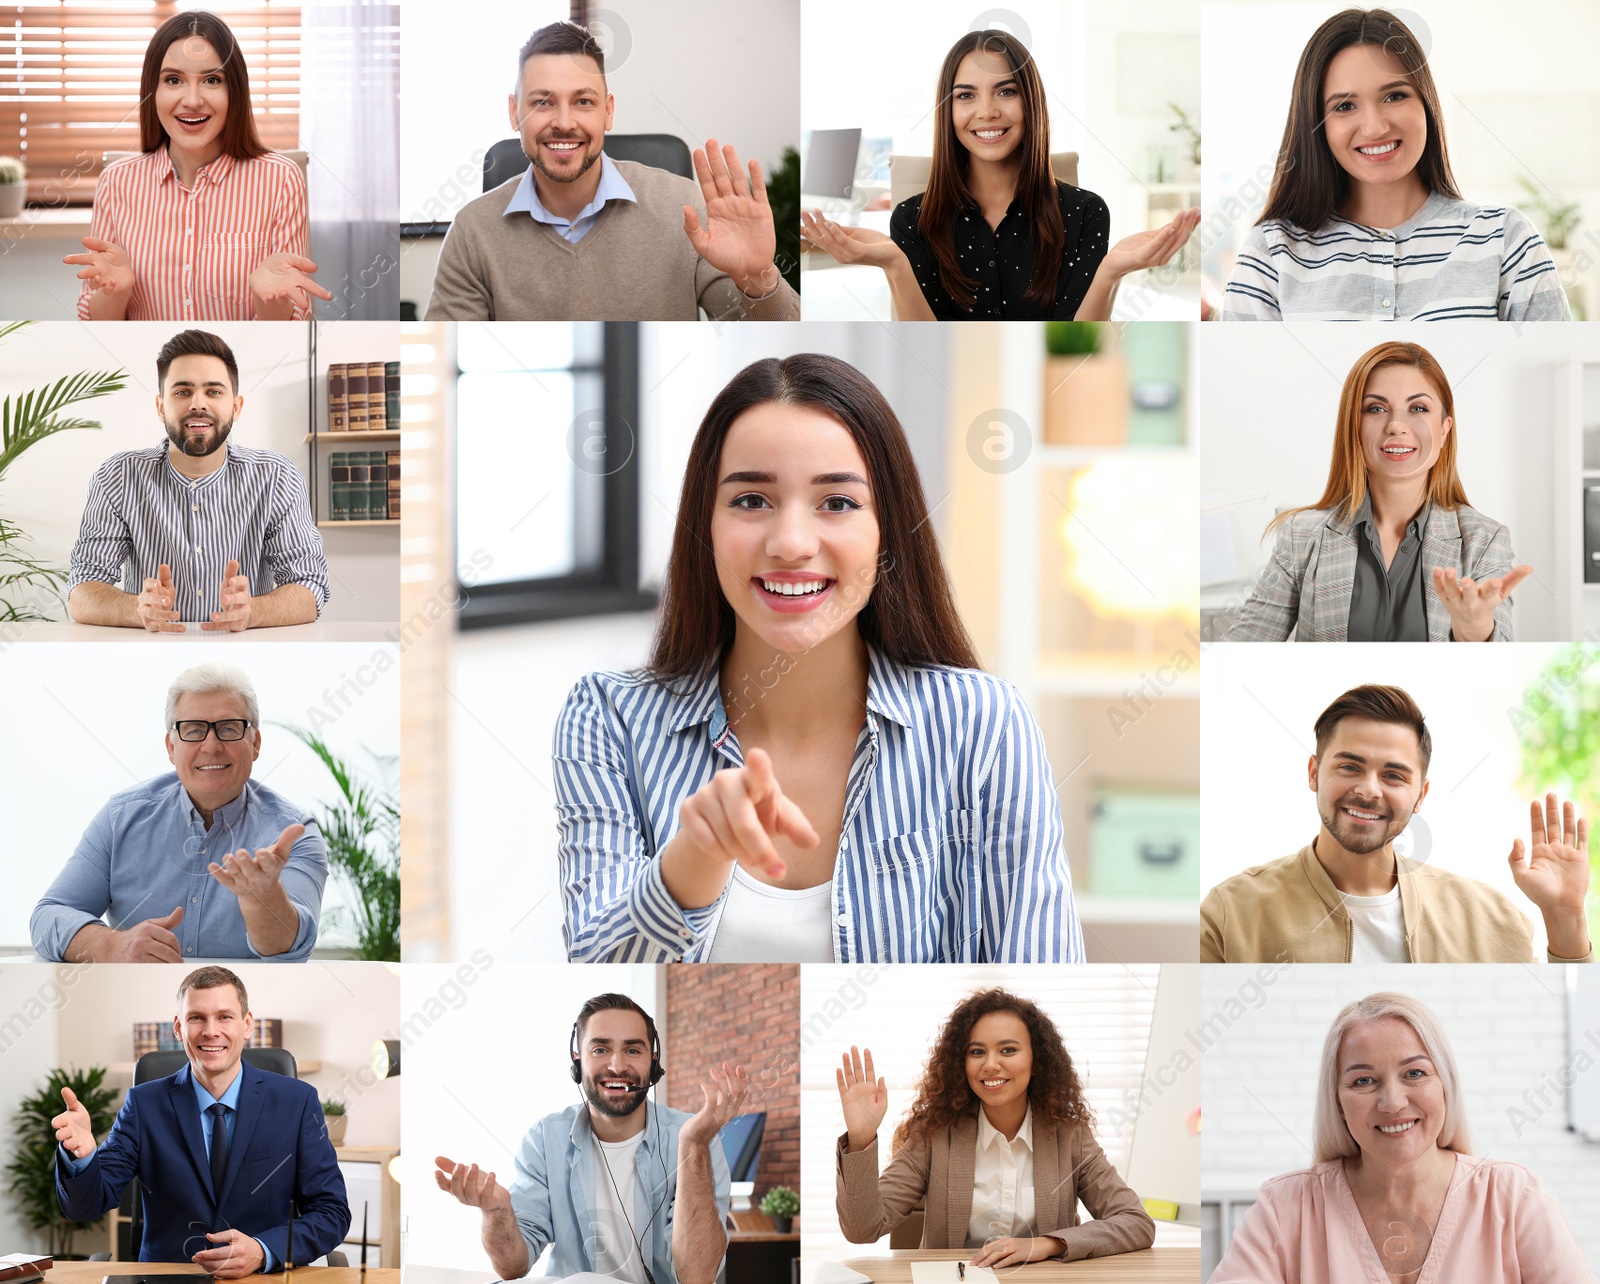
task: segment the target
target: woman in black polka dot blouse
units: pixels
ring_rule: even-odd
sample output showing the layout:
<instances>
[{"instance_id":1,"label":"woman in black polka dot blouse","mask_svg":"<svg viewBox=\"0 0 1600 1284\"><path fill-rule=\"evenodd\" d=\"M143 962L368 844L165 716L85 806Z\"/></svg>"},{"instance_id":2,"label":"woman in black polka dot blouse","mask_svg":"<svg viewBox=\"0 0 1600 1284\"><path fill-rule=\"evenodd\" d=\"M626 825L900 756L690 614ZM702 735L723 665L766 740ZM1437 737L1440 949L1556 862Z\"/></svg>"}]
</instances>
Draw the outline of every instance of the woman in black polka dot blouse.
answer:
<instances>
[{"instance_id":1,"label":"woman in black polka dot blouse","mask_svg":"<svg viewBox=\"0 0 1600 1284\"><path fill-rule=\"evenodd\" d=\"M890 234L830 222L813 211L802 216L806 238L841 263L864 263L884 269L899 320L1050 319L1109 320L1117 285L1130 272L1166 263L1190 237L1198 222L1199 210L1186 210L1161 229L1133 234L1108 247L1109 211L1099 195L1057 181L1050 166L1048 110L1040 78L1029 51L1009 33L993 29L968 33L951 48L940 73L932 166L926 191L899 204L892 214Z\"/></svg>"}]
</instances>

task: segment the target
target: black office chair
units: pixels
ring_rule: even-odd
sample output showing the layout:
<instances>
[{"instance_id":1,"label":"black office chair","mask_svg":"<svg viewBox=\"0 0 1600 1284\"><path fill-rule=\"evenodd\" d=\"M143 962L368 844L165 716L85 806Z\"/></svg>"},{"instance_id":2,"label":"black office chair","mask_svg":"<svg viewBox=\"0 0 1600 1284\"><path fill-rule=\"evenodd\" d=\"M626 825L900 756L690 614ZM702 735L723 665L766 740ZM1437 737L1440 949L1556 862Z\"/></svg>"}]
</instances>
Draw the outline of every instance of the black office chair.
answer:
<instances>
[{"instance_id":1,"label":"black office chair","mask_svg":"<svg viewBox=\"0 0 1600 1284\"><path fill-rule=\"evenodd\" d=\"M610 134L605 137L604 149L613 161L626 160L663 169L687 178L694 176L691 148L678 137L664 134ZM523 152L520 138L500 140L491 146L485 156L483 186L485 192L521 175L529 165L527 155Z\"/></svg>"}]
</instances>

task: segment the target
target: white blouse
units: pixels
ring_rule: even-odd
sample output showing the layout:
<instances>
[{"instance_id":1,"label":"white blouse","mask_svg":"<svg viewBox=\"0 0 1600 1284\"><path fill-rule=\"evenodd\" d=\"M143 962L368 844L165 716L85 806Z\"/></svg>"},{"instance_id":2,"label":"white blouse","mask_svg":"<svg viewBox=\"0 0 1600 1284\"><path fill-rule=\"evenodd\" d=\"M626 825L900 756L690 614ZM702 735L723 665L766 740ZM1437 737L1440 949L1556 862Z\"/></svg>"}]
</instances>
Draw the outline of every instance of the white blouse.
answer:
<instances>
[{"instance_id":1,"label":"white blouse","mask_svg":"<svg viewBox=\"0 0 1600 1284\"><path fill-rule=\"evenodd\" d=\"M707 961L719 963L800 962L833 962L832 938L831 881L803 889L784 889L765 884L736 864Z\"/></svg>"},{"instance_id":2,"label":"white blouse","mask_svg":"<svg viewBox=\"0 0 1600 1284\"><path fill-rule=\"evenodd\" d=\"M1009 1141L991 1125L985 1113L979 1110L972 1208L968 1228L967 1247L980 1247L995 1237L1035 1235L1034 1169L1030 1104L1016 1136Z\"/></svg>"}]
</instances>

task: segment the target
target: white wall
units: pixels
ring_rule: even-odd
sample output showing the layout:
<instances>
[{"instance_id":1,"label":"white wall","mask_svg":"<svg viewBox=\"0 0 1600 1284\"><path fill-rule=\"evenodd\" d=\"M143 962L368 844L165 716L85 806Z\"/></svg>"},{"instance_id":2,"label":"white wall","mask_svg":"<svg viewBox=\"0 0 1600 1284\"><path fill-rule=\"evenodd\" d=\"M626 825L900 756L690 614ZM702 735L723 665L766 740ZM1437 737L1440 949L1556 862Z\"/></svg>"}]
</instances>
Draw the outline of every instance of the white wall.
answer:
<instances>
[{"instance_id":1,"label":"white wall","mask_svg":"<svg viewBox=\"0 0 1600 1284\"><path fill-rule=\"evenodd\" d=\"M173 770L165 752L162 724L166 689L179 673L193 664L214 661L238 665L254 682L265 728L252 777L311 811L339 796L334 780L311 751L273 722L287 722L312 730L370 780L376 773L366 752L399 753L399 669L397 648L390 644L298 644L292 647L203 637L195 641L175 641L171 647L119 647L114 644L13 645L0 653L0 703L8 733L0 736L0 795L7 817L4 858L7 896L0 897L0 946L26 946L31 910L74 850L82 832L112 793ZM339 880L330 873L323 900L323 917L344 900ZM337 944L341 938L330 932L318 938L321 945Z\"/></svg>"},{"instance_id":2,"label":"white wall","mask_svg":"<svg viewBox=\"0 0 1600 1284\"><path fill-rule=\"evenodd\" d=\"M1373 992L1396 989L1427 1004L1442 1021L1458 1064L1475 1154L1525 1164L1556 1199L1592 1266L1600 1262L1600 1224L1592 1214L1600 1193L1600 1150L1565 1131L1566 1112L1559 1077L1569 1071L1563 968L1479 965L1417 967L1399 973L1392 966L1213 966L1201 967L1204 1114L1203 1184L1207 1193L1251 1190L1270 1176L1310 1166L1317 1061L1329 1026L1340 1007Z\"/></svg>"},{"instance_id":3,"label":"white wall","mask_svg":"<svg viewBox=\"0 0 1600 1284\"><path fill-rule=\"evenodd\" d=\"M1556 575L1552 468L1558 436L1569 430L1556 418L1556 367L1574 356L1593 360L1600 351L1600 336L1588 325L1431 327L1369 323L1334 325L1288 323L1268 326L1200 326L1201 502L1246 501L1230 512L1241 576L1251 579L1273 550L1261 535L1276 509L1315 503L1326 483L1343 381L1361 354L1383 341L1420 342L1438 359L1450 381L1455 398L1458 471L1472 506L1508 527L1517 560L1536 571L1513 595L1517 641L1557 640L1557 603L1572 592Z\"/></svg>"},{"instance_id":4,"label":"white wall","mask_svg":"<svg viewBox=\"0 0 1600 1284\"><path fill-rule=\"evenodd\" d=\"M712 137L735 146L742 160L757 159L768 174L781 163L783 148L798 145L799 0L706 0L689 15L672 6L609 0L594 24L607 52L607 87L615 98L614 131L621 134L664 133L680 137L692 148ZM460 6L445 0L408 0L402 5L401 64L404 83L431 83L443 75L455 86L448 94L414 93L402 95L401 218L407 221L449 221L459 207L482 192L482 154L495 142L515 135L507 119L506 102L515 85L518 51L535 29L570 16L568 4L542 0L530 4L474 3L468 22ZM426 294L404 293L425 305Z\"/></svg>"},{"instance_id":5,"label":"white wall","mask_svg":"<svg viewBox=\"0 0 1600 1284\"><path fill-rule=\"evenodd\" d=\"M1250 866L1290 855L1312 840L1320 829L1315 796L1307 786L1306 764L1315 747L1312 727L1321 711L1348 688L1371 682L1402 686L1422 708L1433 742L1429 793L1396 850L1498 889L1524 912L1535 929L1536 958L1544 958L1544 929L1537 909L1515 886L1506 860L1515 838L1529 842L1529 803L1543 794L1520 788L1520 750L1513 717L1536 716L1540 706L1526 696L1540 681L1543 668L1561 647L1537 644L1423 647L1398 643L1321 647L1310 666L1300 648L1223 644L1209 647L1202 662L1201 891Z\"/></svg>"},{"instance_id":6,"label":"white wall","mask_svg":"<svg viewBox=\"0 0 1600 1284\"><path fill-rule=\"evenodd\" d=\"M55 967L40 964L0 967L0 1116L5 1120L0 1129L0 1172L16 1158L11 1117L19 1101L44 1087L50 1070L60 1064L56 1049L58 1013L70 992L58 986ZM29 1229L4 1186L0 1186L0 1243L8 1244L8 1252L49 1252L48 1232Z\"/></svg>"},{"instance_id":7,"label":"white wall","mask_svg":"<svg viewBox=\"0 0 1600 1284\"><path fill-rule=\"evenodd\" d=\"M515 1179L514 1159L527 1130L542 1117L561 1111L583 1099L567 1070L570 1029L584 1001L598 993L617 992L627 994L658 1018L664 1063L670 1064L671 1034L665 1022L665 978L660 968L643 965L590 965L580 968L515 966L494 949L477 948L455 965L405 965L401 989L405 1147L402 1157L408 1265L446 1266L489 1273L491 1269L480 1242L481 1214L456 1202L434 1184L434 1158L440 1155L494 1172L507 1188Z\"/></svg>"},{"instance_id":8,"label":"white wall","mask_svg":"<svg viewBox=\"0 0 1600 1284\"><path fill-rule=\"evenodd\" d=\"M33 446L6 473L0 511L32 538L31 550L41 561L67 569L93 472L113 453L158 445L167 438L154 403L158 390L154 360L163 343L186 327L174 322L80 323L36 323L0 342L0 391L14 398L76 372L127 370L126 387L120 392L69 407L64 414L102 422L102 429L63 431ZM198 327L223 337L236 354L244 403L229 438L245 446L269 449L287 457L304 474L308 467L308 327L251 323L204 323ZM398 527L321 530L330 574L330 599L322 618L332 621L392 621L398 619ZM330 362L358 359L398 359L398 337L393 323L343 322L319 326L317 362L322 373ZM317 381L319 424L326 421L326 377Z\"/></svg>"}]
</instances>

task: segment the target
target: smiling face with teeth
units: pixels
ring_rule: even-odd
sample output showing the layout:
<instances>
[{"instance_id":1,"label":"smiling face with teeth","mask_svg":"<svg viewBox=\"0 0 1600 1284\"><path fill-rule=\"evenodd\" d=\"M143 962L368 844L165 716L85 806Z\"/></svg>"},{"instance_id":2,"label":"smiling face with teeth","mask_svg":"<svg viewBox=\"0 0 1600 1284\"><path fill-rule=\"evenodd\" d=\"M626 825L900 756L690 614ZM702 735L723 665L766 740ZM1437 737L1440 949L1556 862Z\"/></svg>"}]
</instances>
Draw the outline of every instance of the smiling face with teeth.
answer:
<instances>
[{"instance_id":1,"label":"smiling face with teeth","mask_svg":"<svg viewBox=\"0 0 1600 1284\"><path fill-rule=\"evenodd\" d=\"M956 137L974 162L994 164L1009 161L1020 164L1026 121L1020 84L1008 58L999 50L978 49L966 55L957 68L951 94L952 124Z\"/></svg>"},{"instance_id":2,"label":"smiling face with teeth","mask_svg":"<svg viewBox=\"0 0 1600 1284\"><path fill-rule=\"evenodd\" d=\"M612 1120L626 1120L636 1115L637 1127L625 1127L619 1135L609 1129L605 1140L620 1140L643 1128L646 1116L639 1110L646 1102L646 1092L628 1090L648 1086L651 1066L650 1042L645 1020L636 1012L624 1009L606 1009L591 1014L579 1034L583 1093L592 1111Z\"/></svg>"},{"instance_id":3,"label":"smiling face with teeth","mask_svg":"<svg viewBox=\"0 0 1600 1284\"><path fill-rule=\"evenodd\" d=\"M1411 365L1389 364L1378 367L1368 377L1359 420L1360 445L1370 485L1384 486L1387 479L1414 480L1425 487L1431 468L1437 462L1454 422L1445 412L1439 390L1422 370Z\"/></svg>"},{"instance_id":4,"label":"smiling face with teeth","mask_svg":"<svg viewBox=\"0 0 1600 1284\"><path fill-rule=\"evenodd\" d=\"M615 97L607 92L604 74L592 58L577 54L534 54L522 66L518 93L507 97L510 121L521 137L523 149L535 168L542 200L549 184L558 185L557 203L579 209L593 199L601 177L598 166L606 134L612 127Z\"/></svg>"},{"instance_id":5,"label":"smiling face with teeth","mask_svg":"<svg viewBox=\"0 0 1600 1284\"><path fill-rule=\"evenodd\" d=\"M1362 1162L1402 1166L1433 1158L1446 1118L1446 1098L1441 1077L1415 1029L1405 1019L1389 1016L1357 1023L1348 1029L1340 1042L1338 1102L1345 1124L1361 1151Z\"/></svg>"},{"instance_id":6,"label":"smiling face with teeth","mask_svg":"<svg viewBox=\"0 0 1600 1284\"><path fill-rule=\"evenodd\" d=\"M965 1065L968 1086L994 1126L1004 1131L1017 1127L1026 1113L1033 1060L1032 1044L1027 1025L1016 1012L996 1011L985 1014L974 1022L967 1043Z\"/></svg>"},{"instance_id":7,"label":"smiling face with teeth","mask_svg":"<svg viewBox=\"0 0 1600 1284\"><path fill-rule=\"evenodd\" d=\"M213 1096L217 1096L231 1084L237 1073L242 1051L248 1045L253 1032L253 1015L242 1005L237 989L230 983L185 990L180 999L180 1010L174 1017L174 1029L195 1075Z\"/></svg>"},{"instance_id":8,"label":"smiling face with teeth","mask_svg":"<svg viewBox=\"0 0 1600 1284\"><path fill-rule=\"evenodd\" d=\"M227 122L229 92L221 58L215 47L202 36L193 35L173 41L164 54L153 94L156 117L167 134L171 150L182 152L194 167L203 165L223 154L222 135Z\"/></svg>"},{"instance_id":9,"label":"smiling face with teeth","mask_svg":"<svg viewBox=\"0 0 1600 1284\"><path fill-rule=\"evenodd\" d=\"M243 398L236 394L227 366L220 357L199 353L176 356L168 367L156 405L172 447L189 461L213 458L219 468L224 460L218 453L226 443L235 419L243 404ZM193 476L195 471L192 465L184 470Z\"/></svg>"},{"instance_id":10,"label":"smiling face with teeth","mask_svg":"<svg viewBox=\"0 0 1600 1284\"><path fill-rule=\"evenodd\" d=\"M166 736L167 751L182 784L196 807L208 815L238 797L249 780L254 762L259 755L261 739L259 730L251 728L240 741L219 742L213 730L202 743L182 741L171 731ZM250 717L243 696L229 690L206 693L185 692L176 702L175 721L197 719L211 722Z\"/></svg>"},{"instance_id":11,"label":"smiling face with teeth","mask_svg":"<svg viewBox=\"0 0 1600 1284\"><path fill-rule=\"evenodd\" d=\"M1365 856L1382 851L1392 856L1391 843L1406 827L1428 792L1427 773L1416 734L1409 726L1352 716L1342 718L1333 728L1319 755L1313 755L1308 762L1308 784L1315 793L1323 830L1317 841L1317 852L1325 864L1339 855Z\"/></svg>"},{"instance_id":12,"label":"smiling face with teeth","mask_svg":"<svg viewBox=\"0 0 1600 1284\"><path fill-rule=\"evenodd\" d=\"M1415 83L1395 53L1379 45L1353 45L1336 54L1328 64L1322 91L1323 124L1328 146L1338 164L1356 184L1398 185L1405 190L1406 204L1420 206L1428 191L1416 169L1428 142L1428 118Z\"/></svg>"}]
</instances>

